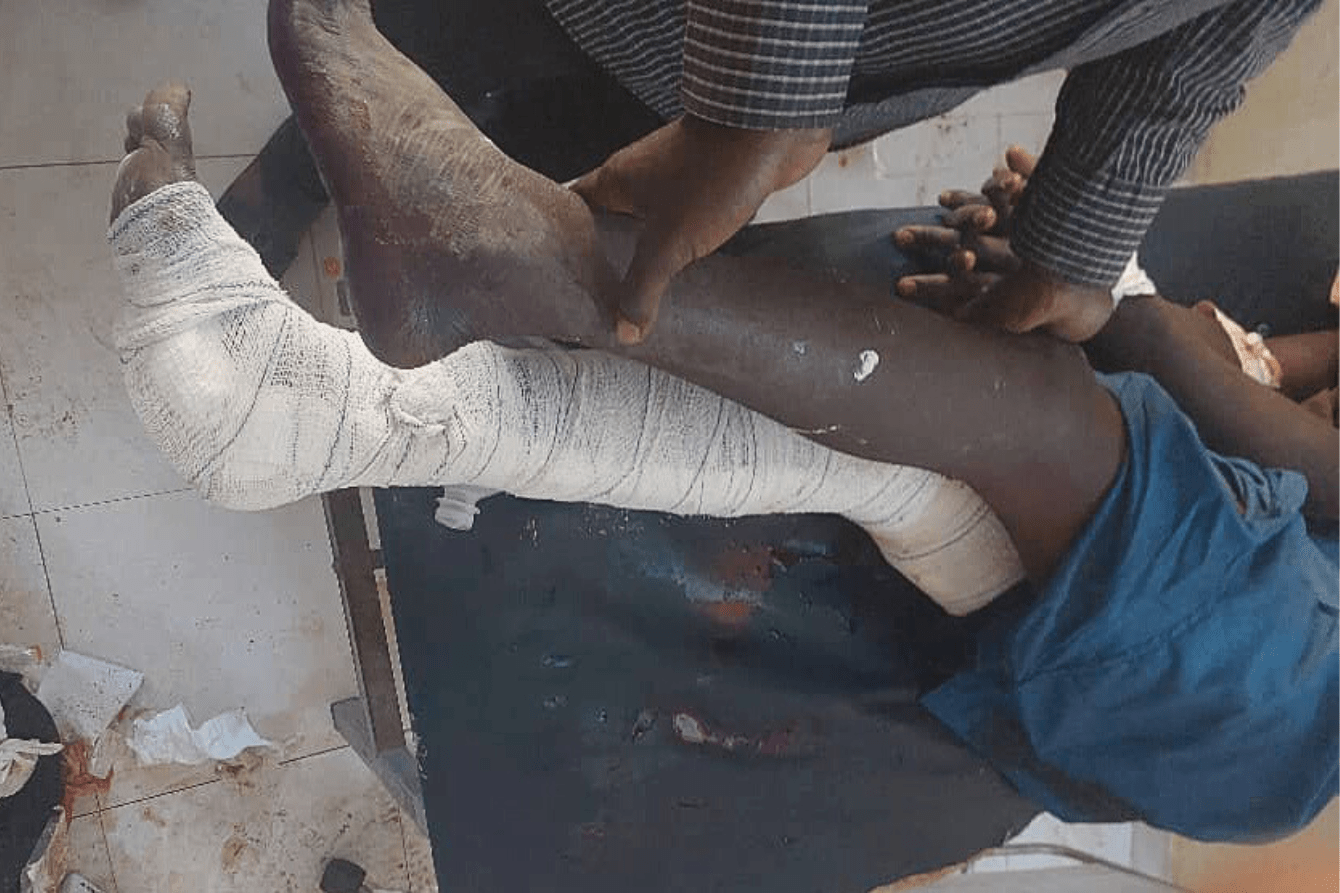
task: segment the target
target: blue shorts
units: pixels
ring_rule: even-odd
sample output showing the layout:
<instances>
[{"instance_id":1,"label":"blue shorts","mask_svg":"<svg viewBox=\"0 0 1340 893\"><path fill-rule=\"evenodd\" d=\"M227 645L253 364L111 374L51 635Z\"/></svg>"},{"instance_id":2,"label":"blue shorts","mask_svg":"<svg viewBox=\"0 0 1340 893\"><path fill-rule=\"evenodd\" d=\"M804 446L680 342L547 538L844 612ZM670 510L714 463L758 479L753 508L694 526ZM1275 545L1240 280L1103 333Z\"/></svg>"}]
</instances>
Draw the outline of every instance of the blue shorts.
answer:
<instances>
[{"instance_id":1,"label":"blue shorts","mask_svg":"<svg viewBox=\"0 0 1340 893\"><path fill-rule=\"evenodd\" d=\"M1099 376L1120 403L1129 437L1128 458L1099 509L1036 600L985 635L975 664L923 698L926 707L1008 776L1019 790L1065 820L1086 821L1116 805L1153 825L1202 840L1258 840L1285 835L1307 824L1337 793L1337 539L1309 531L1300 512L1308 488L1302 475L1216 455L1203 446L1190 420L1153 380L1142 374Z\"/></svg>"}]
</instances>

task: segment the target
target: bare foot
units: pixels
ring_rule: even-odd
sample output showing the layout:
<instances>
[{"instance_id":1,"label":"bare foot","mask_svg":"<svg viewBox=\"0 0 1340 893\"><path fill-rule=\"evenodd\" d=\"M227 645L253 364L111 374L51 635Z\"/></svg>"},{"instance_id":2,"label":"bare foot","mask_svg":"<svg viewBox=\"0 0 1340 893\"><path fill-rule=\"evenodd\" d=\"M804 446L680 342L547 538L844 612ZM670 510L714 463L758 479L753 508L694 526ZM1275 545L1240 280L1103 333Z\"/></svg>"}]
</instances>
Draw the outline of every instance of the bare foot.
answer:
<instances>
[{"instance_id":1,"label":"bare foot","mask_svg":"<svg viewBox=\"0 0 1340 893\"><path fill-rule=\"evenodd\" d=\"M196 179L188 115L191 93L184 85L166 83L149 92L140 107L131 110L126 118L127 132L124 147L127 154L119 167L113 191L110 216L113 221L133 202L170 183Z\"/></svg>"},{"instance_id":2,"label":"bare foot","mask_svg":"<svg viewBox=\"0 0 1340 893\"><path fill-rule=\"evenodd\" d=\"M385 362L409 366L435 359L469 341L534 335L591 344L610 328L592 296L605 293L613 273L597 239L591 213L577 196L509 159L490 143L438 86L376 31L367 0L270 0L269 45L276 69L337 209L351 294L364 339Z\"/></svg>"}]
</instances>

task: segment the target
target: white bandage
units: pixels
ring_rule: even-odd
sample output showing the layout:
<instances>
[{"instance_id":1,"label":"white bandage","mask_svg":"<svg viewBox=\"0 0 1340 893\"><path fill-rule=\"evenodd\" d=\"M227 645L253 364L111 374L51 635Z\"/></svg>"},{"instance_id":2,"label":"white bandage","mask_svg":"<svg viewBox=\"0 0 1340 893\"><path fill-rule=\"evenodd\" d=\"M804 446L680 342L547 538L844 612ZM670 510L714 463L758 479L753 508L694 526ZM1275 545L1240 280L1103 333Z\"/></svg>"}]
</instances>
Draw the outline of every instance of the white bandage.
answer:
<instances>
[{"instance_id":1,"label":"white bandage","mask_svg":"<svg viewBox=\"0 0 1340 893\"><path fill-rule=\"evenodd\" d=\"M532 498L600 503L622 508L725 517L778 513L836 513L866 528L889 562L952 614L972 611L1023 578L1016 551L999 521L969 487L924 470L873 463L827 449L732 401L646 366L598 352L507 348L479 341L416 370L393 369L373 357L357 335L321 324L295 305L264 270L258 257L217 214L206 191L192 182L160 189L129 208L113 223L109 234L127 300L117 334L130 397L147 431L182 475L209 500L236 509L263 509L343 486L467 485ZM463 526L468 509L452 505L447 513Z\"/></svg>"},{"instance_id":2,"label":"white bandage","mask_svg":"<svg viewBox=\"0 0 1340 893\"><path fill-rule=\"evenodd\" d=\"M1114 309L1126 297L1153 295L1157 293L1155 284L1140 264L1138 252L1131 255L1118 280L1112 287L1110 291Z\"/></svg>"},{"instance_id":3,"label":"white bandage","mask_svg":"<svg viewBox=\"0 0 1340 893\"><path fill-rule=\"evenodd\" d=\"M1257 382L1275 389L1280 387L1282 372L1278 362L1259 334L1248 332L1215 306L1214 313L1217 321L1230 339L1242 371ZM1111 290L1114 308L1126 297L1157 295L1156 285L1139 263L1138 253L1134 253L1128 261L1119 280ZM1340 286L1340 276L1335 282Z\"/></svg>"},{"instance_id":4,"label":"white bandage","mask_svg":"<svg viewBox=\"0 0 1340 893\"><path fill-rule=\"evenodd\" d=\"M1278 390L1282 381L1282 369L1279 362L1267 346L1259 333L1246 331L1243 327L1217 307L1212 305L1215 318L1230 340L1241 369L1246 374L1260 384Z\"/></svg>"}]
</instances>

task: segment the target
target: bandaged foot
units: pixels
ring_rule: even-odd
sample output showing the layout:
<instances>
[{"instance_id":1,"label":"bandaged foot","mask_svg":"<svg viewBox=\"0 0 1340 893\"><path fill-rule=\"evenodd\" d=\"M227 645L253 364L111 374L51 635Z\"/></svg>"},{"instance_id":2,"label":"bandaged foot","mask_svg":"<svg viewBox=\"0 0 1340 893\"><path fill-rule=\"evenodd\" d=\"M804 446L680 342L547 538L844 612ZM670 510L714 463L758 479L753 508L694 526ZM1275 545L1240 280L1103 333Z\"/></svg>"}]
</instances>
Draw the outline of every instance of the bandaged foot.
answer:
<instances>
[{"instance_id":1,"label":"bandaged foot","mask_svg":"<svg viewBox=\"0 0 1340 893\"><path fill-rule=\"evenodd\" d=\"M266 273L254 252L220 219L203 188L183 179L139 199L114 220L110 235L128 303L117 334L130 396L148 432L183 476L208 499L236 509L263 509L331 489L353 486L465 485L522 496L719 517L794 512L840 513L866 528L889 561L953 614L973 610L1023 577L1018 558L1002 525L969 488L926 471L883 465L832 452L728 400L635 362L588 351L505 348L484 340L534 334L576 340L607 329L590 297L608 271L588 209L570 192L505 159L426 76L381 38L361 0L274 0L270 7L271 54L338 208L349 280L361 326L386 363L374 356L358 335L323 326L295 306Z\"/></svg>"},{"instance_id":2,"label":"bandaged foot","mask_svg":"<svg viewBox=\"0 0 1340 893\"><path fill-rule=\"evenodd\" d=\"M191 94L185 86L169 83L150 91L141 105L131 110L126 117L125 156L120 164L113 192L110 217L114 221L127 206L164 185L185 180L194 180L196 175L188 117Z\"/></svg>"},{"instance_id":3,"label":"bandaged foot","mask_svg":"<svg viewBox=\"0 0 1340 893\"><path fill-rule=\"evenodd\" d=\"M737 404L649 367L594 351L507 348L476 341L435 362L410 370L390 367L373 356L357 335L321 324L295 305L266 273L257 255L221 220L204 188L190 181L167 185L131 205L114 222L109 233L126 301L116 335L131 399L148 433L180 473L207 499L235 509L265 509L339 487L468 484L531 498L594 502L623 508L726 517L774 513L837 513L867 529L887 559L952 614L972 611L1023 577L1018 558L1003 527L973 490L925 470L868 462L829 450Z\"/></svg>"},{"instance_id":4,"label":"bandaged foot","mask_svg":"<svg viewBox=\"0 0 1340 893\"><path fill-rule=\"evenodd\" d=\"M481 337L542 336L581 344L613 327L599 315L592 295L603 294L614 273L597 241L592 215L578 196L509 159L488 141L451 100L424 72L391 46L375 27L367 0L272 0L269 6L269 43L275 67L337 208L351 297L361 330L379 357L398 366L417 366Z\"/></svg>"}]
</instances>

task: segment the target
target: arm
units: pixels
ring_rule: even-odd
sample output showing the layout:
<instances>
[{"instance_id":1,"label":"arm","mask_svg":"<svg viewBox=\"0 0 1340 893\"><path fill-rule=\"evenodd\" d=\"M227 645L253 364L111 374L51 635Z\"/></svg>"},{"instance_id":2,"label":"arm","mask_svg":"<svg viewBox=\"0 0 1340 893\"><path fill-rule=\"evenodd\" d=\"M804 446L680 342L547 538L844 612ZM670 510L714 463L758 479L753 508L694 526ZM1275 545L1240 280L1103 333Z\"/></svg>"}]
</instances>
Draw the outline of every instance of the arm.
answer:
<instances>
[{"instance_id":1,"label":"arm","mask_svg":"<svg viewBox=\"0 0 1340 893\"><path fill-rule=\"evenodd\" d=\"M1012 241L1022 266L962 312L965 317L1013 332L1043 329L1068 340L1084 341L1100 330L1112 311L1105 294L1137 247L1172 183L1183 173L1213 125L1240 105L1246 81L1260 73L1288 42L1319 0L1285 0L1267 3L1240 0L1199 17L1155 39L1071 71L1058 99L1056 121L1045 151L1015 217Z\"/></svg>"},{"instance_id":2,"label":"arm","mask_svg":"<svg viewBox=\"0 0 1340 893\"><path fill-rule=\"evenodd\" d=\"M691 0L687 3L681 88L682 99L688 115L714 123L742 129L789 130L830 126L843 109L849 77L867 16L867 4L861 0L835 0L825 3L798 3L785 0Z\"/></svg>"},{"instance_id":3,"label":"arm","mask_svg":"<svg viewBox=\"0 0 1340 893\"><path fill-rule=\"evenodd\" d=\"M1233 347L1206 302L1191 310L1151 295L1126 297L1099 334L1086 344L1091 360L1101 369L1143 371L1157 379L1194 421L1206 443L1219 452L1247 457L1263 465L1298 470L1310 480L1309 511L1333 519L1337 510L1337 433L1331 411L1317 413L1250 379L1239 366ZM1018 267L1007 235L990 235L983 231L997 224L1008 234L1015 202L1033 171L1031 156L1014 148L1007 156L1008 168L1000 168L984 186L985 195L953 190L941 199L949 209L944 227L907 227L894 235L901 248L939 258L948 273L905 277L898 282L899 294L948 312L998 283L1001 274ZM1303 387L1307 378L1320 387L1335 387L1335 331L1271 340L1285 351L1285 381Z\"/></svg>"},{"instance_id":4,"label":"arm","mask_svg":"<svg viewBox=\"0 0 1340 893\"><path fill-rule=\"evenodd\" d=\"M1340 506L1340 438L1335 427L1272 389L1254 383L1218 351L1197 327L1215 323L1188 309L1153 296L1123 300L1103 331L1089 343L1090 356L1100 367L1147 372L1165 388L1196 425L1206 444L1221 453L1246 457L1264 466L1291 469L1302 473L1309 482L1308 513L1335 520Z\"/></svg>"},{"instance_id":5,"label":"arm","mask_svg":"<svg viewBox=\"0 0 1340 893\"><path fill-rule=\"evenodd\" d=\"M1322 390L1336 387L1340 346L1336 331L1330 330L1266 338L1266 345L1279 363L1281 370L1280 390L1292 399L1302 400Z\"/></svg>"},{"instance_id":6,"label":"arm","mask_svg":"<svg viewBox=\"0 0 1340 893\"><path fill-rule=\"evenodd\" d=\"M1241 104L1245 82L1259 74L1284 47L1319 0L1285 0L1269 3L1241 0L1197 18L1168 33L1113 56L1072 70L1058 98L1056 124L1015 220L1013 248L1023 260L1078 286L1110 287L1139 244L1171 184L1182 175L1212 127Z\"/></svg>"},{"instance_id":7,"label":"arm","mask_svg":"<svg viewBox=\"0 0 1340 893\"><path fill-rule=\"evenodd\" d=\"M716 250L750 220L769 194L798 182L818 164L830 144L832 122L843 109L848 81L867 13L864 0L820 3L779 0L692 0L687 4L681 89L686 115L622 150L573 186L593 206L646 218L647 225L624 280L610 302L618 307L618 336L624 344L642 341L655 323L661 299L671 281L686 266Z\"/></svg>"}]
</instances>

